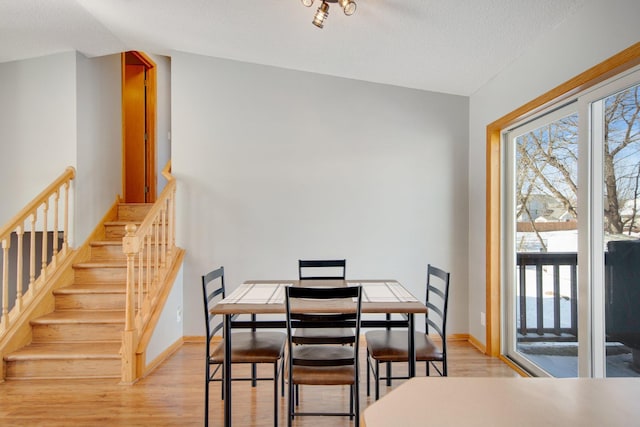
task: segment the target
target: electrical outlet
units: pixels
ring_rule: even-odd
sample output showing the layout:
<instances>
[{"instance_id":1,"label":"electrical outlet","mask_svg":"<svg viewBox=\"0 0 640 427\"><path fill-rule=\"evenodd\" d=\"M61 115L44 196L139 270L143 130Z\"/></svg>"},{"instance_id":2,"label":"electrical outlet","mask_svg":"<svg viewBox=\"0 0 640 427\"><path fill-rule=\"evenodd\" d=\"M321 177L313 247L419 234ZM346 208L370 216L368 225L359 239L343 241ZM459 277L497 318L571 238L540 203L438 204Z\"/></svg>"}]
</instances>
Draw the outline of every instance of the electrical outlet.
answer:
<instances>
[{"instance_id":1,"label":"electrical outlet","mask_svg":"<svg viewBox=\"0 0 640 427\"><path fill-rule=\"evenodd\" d=\"M486 317L485 312L481 312L480 315L480 320L481 326L486 326Z\"/></svg>"},{"instance_id":2,"label":"electrical outlet","mask_svg":"<svg viewBox=\"0 0 640 427\"><path fill-rule=\"evenodd\" d=\"M178 307L177 311L177 315L176 318L178 323L180 323L182 319L182 311L181 307Z\"/></svg>"}]
</instances>

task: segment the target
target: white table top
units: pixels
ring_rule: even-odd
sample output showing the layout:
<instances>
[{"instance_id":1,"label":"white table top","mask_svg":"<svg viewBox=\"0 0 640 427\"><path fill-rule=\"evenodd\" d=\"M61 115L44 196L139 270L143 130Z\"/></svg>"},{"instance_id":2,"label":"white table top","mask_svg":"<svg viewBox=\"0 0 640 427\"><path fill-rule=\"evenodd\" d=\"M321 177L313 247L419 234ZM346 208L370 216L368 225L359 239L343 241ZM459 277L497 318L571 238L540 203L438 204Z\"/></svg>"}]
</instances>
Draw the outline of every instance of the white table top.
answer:
<instances>
[{"instance_id":1,"label":"white table top","mask_svg":"<svg viewBox=\"0 0 640 427\"><path fill-rule=\"evenodd\" d=\"M608 427L640 425L640 378L617 378L603 379L575 378L567 379L545 378L502 378L416 377L401 385L370 406L362 413L361 420L364 427L400 426L404 427L443 426L539 427L544 426L604 426Z\"/></svg>"},{"instance_id":2,"label":"white table top","mask_svg":"<svg viewBox=\"0 0 640 427\"><path fill-rule=\"evenodd\" d=\"M286 286L307 286L311 287L348 286L360 285L363 287L362 308L362 313L427 313L426 306L395 280L256 280L252 280L244 283L211 309L212 314L242 314L251 313L276 314L285 312L284 298ZM328 302L323 308L324 311L331 311L340 312L344 311L345 302L333 303Z\"/></svg>"}]
</instances>

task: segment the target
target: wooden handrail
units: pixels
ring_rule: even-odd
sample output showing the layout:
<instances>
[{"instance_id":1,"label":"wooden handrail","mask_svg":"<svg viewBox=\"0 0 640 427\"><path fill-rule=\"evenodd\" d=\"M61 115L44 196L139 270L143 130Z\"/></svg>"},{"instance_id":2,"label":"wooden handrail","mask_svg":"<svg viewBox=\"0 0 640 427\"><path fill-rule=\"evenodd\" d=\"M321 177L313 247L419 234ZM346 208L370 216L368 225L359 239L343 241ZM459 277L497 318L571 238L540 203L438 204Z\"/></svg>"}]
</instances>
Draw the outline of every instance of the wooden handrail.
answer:
<instances>
[{"instance_id":1,"label":"wooden handrail","mask_svg":"<svg viewBox=\"0 0 640 427\"><path fill-rule=\"evenodd\" d=\"M123 239L123 250L127 258L126 309L122 353L123 358L121 379L123 383L133 383L141 374L136 357L138 342L149 322L161 291L161 287L167 275L175 253L175 204L176 182L170 171L170 161L162 172L168 182L140 225L128 224L125 229L126 233Z\"/></svg>"},{"instance_id":2,"label":"wooden handrail","mask_svg":"<svg viewBox=\"0 0 640 427\"><path fill-rule=\"evenodd\" d=\"M37 295L43 282L70 253L69 215L71 211L69 205L71 184L76 174L74 167L69 167L40 193L6 224L0 228L0 241L2 249L2 264L0 268L2 280L2 310L0 320L0 337L11 327L16 318L26 310ZM41 244L42 259L36 261L37 233L42 233ZM10 275L10 255L15 254L15 275ZM60 224L60 196L64 189L64 203L62 207L62 224ZM16 240L16 249L10 253L12 239ZM53 211L52 225L48 221L51 207ZM27 291L23 290L25 277L28 282ZM25 262L29 265L28 271L24 272ZM24 241L25 234L29 235L29 242ZM52 233L52 242L49 242L49 233ZM62 243L58 237L62 232Z\"/></svg>"}]
</instances>

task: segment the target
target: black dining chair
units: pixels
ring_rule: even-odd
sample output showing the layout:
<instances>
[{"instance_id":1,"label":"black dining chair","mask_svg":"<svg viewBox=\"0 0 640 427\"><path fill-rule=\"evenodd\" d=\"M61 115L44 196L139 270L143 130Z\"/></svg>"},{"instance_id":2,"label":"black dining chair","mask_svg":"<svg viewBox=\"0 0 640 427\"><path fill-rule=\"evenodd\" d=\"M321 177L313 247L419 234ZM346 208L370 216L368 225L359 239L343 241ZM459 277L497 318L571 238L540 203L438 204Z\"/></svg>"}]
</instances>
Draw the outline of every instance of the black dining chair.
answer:
<instances>
[{"instance_id":1,"label":"black dining chair","mask_svg":"<svg viewBox=\"0 0 640 427\"><path fill-rule=\"evenodd\" d=\"M300 287L287 287L285 300L286 308L288 347L288 427L295 416L320 415L348 416L355 421L355 425L359 427L359 374L358 347L360 331L361 303L361 286L328 288ZM297 405L294 401L294 396L300 394L294 390L301 385L346 385L350 387L350 397L349 412L313 412L296 410ZM349 332L345 335L327 334L320 333L310 336L295 336L292 331L299 328L324 330L337 329ZM340 311L327 309L332 306L340 307Z\"/></svg>"},{"instance_id":2,"label":"black dining chair","mask_svg":"<svg viewBox=\"0 0 640 427\"><path fill-rule=\"evenodd\" d=\"M346 276L345 272L346 268L346 259L338 259L336 260L299 260L298 262L299 280L344 280Z\"/></svg>"},{"instance_id":3,"label":"black dining chair","mask_svg":"<svg viewBox=\"0 0 640 427\"><path fill-rule=\"evenodd\" d=\"M283 374L282 369L284 365L284 351L286 340L286 334L282 332L262 331L233 332L231 346L231 364L252 364L252 375L248 377L231 378L235 381L252 381L252 385L256 386L256 381L267 380L274 380L274 427L278 422L278 378ZM224 268L220 267L202 276L202 284L206 333L205 376L205 412L204 425L208 427L209 403L209 386L211 382L223 380L224 347L223 326L223 316L211 314L210 310L217 301L222 300L225 296ZM273 376L267 377L257 377L255 368L255 364L273 364ZM218 371L222 372L220 376L216 375ZM222 396L224 400L224 387Z\"/></svg>"},{"instance_id":4,"label":"black dining chair","mask_svg":"<svg viewBox=\"0 0 640 427\"><path fill-rule=\"evenodd\" d=\"M430 365L442 376L447 376L447 360L446 327L450 274L441 269L428 264L427 273L426 296L426 304L428 312L425 318L425 332L414 332L415 342L416 362L426 362L426 375L430 376ZM395 362L408 362L408 338L406 330L395 330L388 329L368 331L364 334L367 347L367 396L370 396L370 378L372 373L375 381L375 400L379 399L380 365L381 361L386 364L385 378L387 386L391 386L392 379L406 379L406 376L393 376L391 364ZM437 341L433 340L429 334L433 331L437 337Z\"/></svg>"},{"instance_id":5,"label":"black dining chair","mask_svg":"<svg viewBox=\"0 0 640 427\"><path fill-rule=\"evenodd\" d=\"M334 260L298 260L299 281L304 281L308 285L313 286L313 282L337 280L345 280L346 259L338 259ZM308 336L320 334L331 334L344 335L350 333L350 331L340 330L327 330L302 328L297 330L293 333L297 336Z\"/></svg>"}]
</instances>

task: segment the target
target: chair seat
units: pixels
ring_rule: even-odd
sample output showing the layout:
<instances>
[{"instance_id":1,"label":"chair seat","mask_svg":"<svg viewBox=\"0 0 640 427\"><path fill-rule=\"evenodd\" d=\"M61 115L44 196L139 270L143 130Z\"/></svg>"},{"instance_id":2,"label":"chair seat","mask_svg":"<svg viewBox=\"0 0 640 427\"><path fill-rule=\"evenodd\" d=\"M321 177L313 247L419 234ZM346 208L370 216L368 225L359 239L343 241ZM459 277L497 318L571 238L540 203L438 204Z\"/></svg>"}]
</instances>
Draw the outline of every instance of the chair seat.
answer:
<instances>
[{"instance_id":1,"label":"chair seat","mask_svg":"<svg viewBox=\"0 0 640 427\"><path fill-rule=\"evenodd\" d=\"M364 333L368 351L373 358L382 362L399 362L408 361L408 337L406 331L390 330L377 330ZM425 334L417 331L414 335L417 361L432 361L443 360L443 354L437 345Z\"/></svg>"},{"instance_id":2,"label":"chair seat","mask_svg":"<svg viewBox=\"0 0 640 427\"><path fill-rule=\"evenodd\" d=\"M329 346L325 345L319 346L308 345L293 348L293 355L295 359L303 359L320 366L293 365L292 380L293 384L324 385L350 385L354 384L355 376L354 372L355 368L354 365L335 366L335 359L353 360L354 352L353 348L348 346ZM329 360L333 364L330 366L321 366L323 360Z\"/></svg>"},{"instance_id":3,"label":"chair seat","mask_svg":"<svg viewBox=\"0 0 640 427\"><path fill-rule=\"evenodd\" d=\"M263 331L255 332L237 332L232 334L232 348L231 355L232 363L272 363L278 360L282 357L286 340L286 334L281 332L275 332ZM211 363L218 363L222 364L224 359L224 341L222 340L215 347L210 358Z\"/></svg>"}]
</instances>

